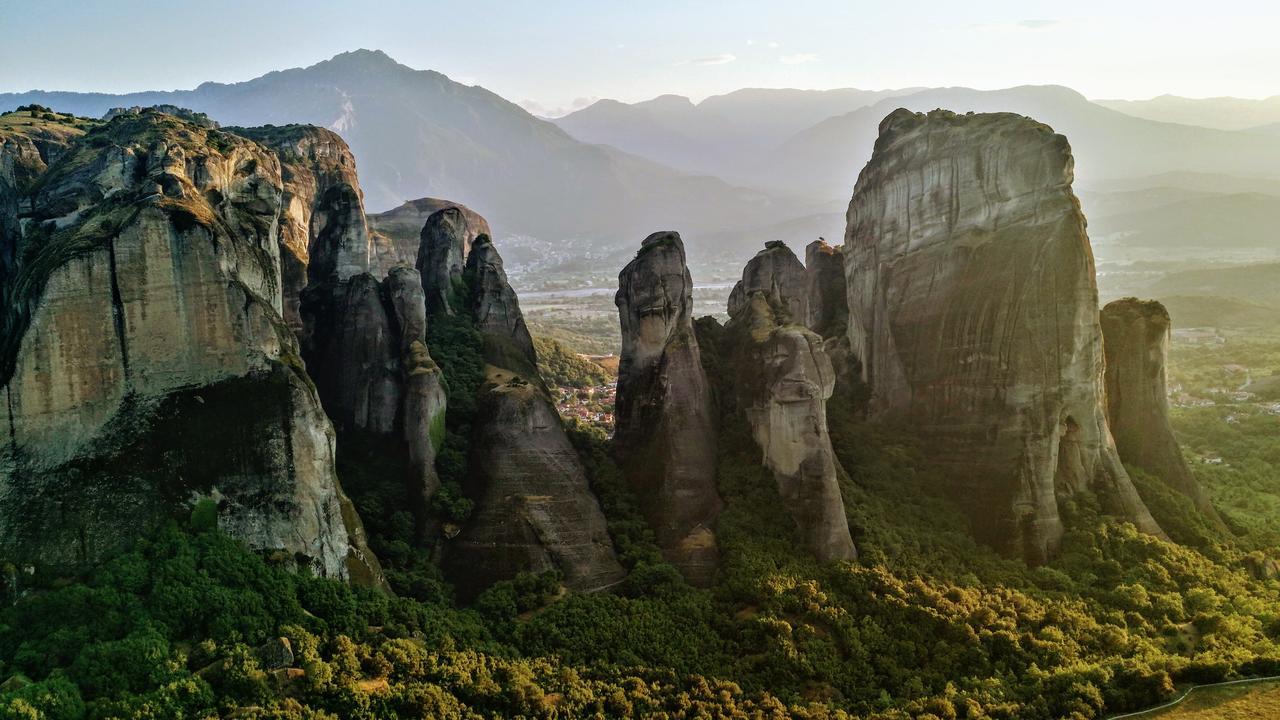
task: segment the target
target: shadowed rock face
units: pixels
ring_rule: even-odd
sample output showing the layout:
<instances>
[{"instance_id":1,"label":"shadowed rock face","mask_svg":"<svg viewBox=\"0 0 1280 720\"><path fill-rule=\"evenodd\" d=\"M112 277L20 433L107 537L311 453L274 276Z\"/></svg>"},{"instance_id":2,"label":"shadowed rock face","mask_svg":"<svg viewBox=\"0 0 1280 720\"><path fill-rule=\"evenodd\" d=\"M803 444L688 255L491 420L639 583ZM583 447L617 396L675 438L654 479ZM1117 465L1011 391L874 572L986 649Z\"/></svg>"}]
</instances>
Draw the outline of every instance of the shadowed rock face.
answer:
<instances>
[{"instance_id":1,"label":"shadowed rock face","mask_svg":"<svg viewBox=\"0 0 1280 720\"><path fill-rule=\"evenodd\" d=\"M713 419L714 408L691 320L692 286L682 242L677 232L658 232L645 239L635 258L621 271L615 301L620 313L622 349L617 389L615 446L620 464L640 502L666 558L692 583L707 584L713 577L718 559L713 528L721 507L716 487L716 432Z\"/></svg>"},{"instance_id":2,"label":"shadowed rock face","mask_svg":"<svg viewBox=\"0 0 1280 720\"><path fill-rule=\"evenodd\" d=\"M568 588L581 591L603 588L622 580L624 573L615 556L604 517L589 488L585 472L563 429L559 415L539 386L502 369L490 367L479 398L470 466L474 485L468 489L476 505L464 531L453 541L448 552L451 574L464 594L472 594L497 581L511 579L520 573L559 570Z\"/></svg>"},{"instance_id":3,"label":"shadowed rock face","mask_svg":"<svg viewBox=\"0 0 1280 720\"><path fill-rule=\"evenodd\" d=\"M861 173L850 205L844 250L850 309L849 340L873 392L871 414L883 419L906 422L918 429L948 468L955 496L968 506L978 536L1006 552L1038 564L1055 554L1063 534L1057 500L1077 492L1096 491L1110 510L1152 534L1161 532L1138 496L1117 455L1104 413L1102 352L1093 259L1079 205L1071 189L1073 163L1067 140L1040 123L1012 114L956 115L942 110L918 115L900 109L883 120L873 157Z\"/></svg>"},{"instance_id":4,"label":"shadowed rock face","mask_svg":"<svg viewBox=\"0 0 1280 720\"><path fill-rule=\"evenodd\" d=\"M0 554L19 562L61 573L97 561L168 517L187 518L196 503L214 503L219 529L319 575L382 583L377 561L364 545L363 528L335 478L333 432L298 357L296 340L281 318L278 223L284 191L275 155L256 143L154 113L122 116L94 132L93 142L76 143L44 173L39 194L31 198L33 257L13 283L0 375L9 415L0 454Z\"/></svg>"},{"instance_id":5,"label":"shadowed rock face","mask_svg":"<svg viewBox=\"0 0 1280 720\"><path fill-rule=\"evenodd\" d=\"M773 308L764 291L752 292L746 306L730 324L729 332L738 346L735 360L738 403L761 450L763 464L773 472L781 498L798 529L803 543L820 561L856 559L856 552L849 530L838 479L837 465L827 429L826 403L835 389L835 374L822 346L822 338L800 325L779 323L777 318L787 311Z\"/></svg>"},{"instance_id":6,"label":"shadowed rock face","mask_svg":"<svg viewBox=\"0 0 1280 720\"><path fill-rule=\"evenodd\" d=\"M485 381L478 393L471 448L469 487L465 489L475 504L471 519L446 549L446 564L463 594L470 595L497 581L510 579L519 573L558 570L571 590L594 590L619 582L625 574L616 558L603 513L589 487L587 475L538 374L533 347L515 293L508 284L500 256L486 235L477 238L466 261L462 283L470 291L463 304L483 337L486 364Z\"/></svg>"},{"instance_id":7,"label":"shadowed rock face","mask_svg":"<svg viewBox=\"0 0 1280 720\"><path fill-rule=\"evenodd\" d=\"M408 201L393 210L367 216L373 240L373 264L382 274L398 263L415 267L421 242L421 233L428 219L438 211L448 208L455 208L460 212L463 223L463 256L479 234L492 235L486 219L466 206L447 200L432 198L422 198Z\"/></svg>"},{"instance_id":8,"label":"shadowed rock face","mask_svg":"<svg viewBox=\"0 0 1280 720\"><path fill-rule=\"evenodd\" d=\"M756 292L763 292L770 304L786 315L784 322L804 323L808 315L808 302L806 270L794 253L782 241L771 241L747 263L742 279L732 289L728 304L728 313L731 318L737 317L748 305L750 296Z\"/></svg>"},{"instance_id":9,"label":"shadowed rock face","mask_svg":"<svg viewBox=\"0 0 1280 720\"><path fill-rule=\"evenodd\" d=\"M1191 499L1202 513L1216 522L1219 518L1203 488L1196 481L1184 459L1169 422L1166 379L1166 363L1171 325L1169 314L1160 302L1126 298L1107 304L1101 312L1101 326L1104 340L1107 417L1121 460L1146 470Z\"/></svg>"},{"instance_id":10,"label":"shadowed rock face","mask_svg":"<svg viewBox=\"0 0 1280 720\"><path fill-rule=\"evenodd\" d=\"M430 215L421 230L416 266L419 270L429 312L451 314L456 310L450 304L452 290L461 280L465 264L471 253L472 238L468 233L468 225L464 213L458 207L447 207Z\"/></svg>"},{"instance_id":11,"label":"shadowed rock face","mask_svg":"<svg viewBox=\"0 0 1280 720\"><path fill-rule=\"evenodd\" d=\"M370 269L369 236L363 213L363 198L357 177L354 157L341 137L327 129L303 125L291 125L283 127L233 128L228 130L269 147L279 159L284 192L280 222L280 235L283 314L287 323L299 335L303 330L300 309L301 293L310 283L347 278ZM326 244L319 266L312 266L317 242Z\"/></svg>"},{"instance_id":12,"label":"shadowed rock face","mask_svg":"<svg viewBox=\"0 0 1280 720\"><path fill-rule=\"evenodd\" d=\"M495 365L519 371L532 379L538 378L533 343L522 314L516 294L509 284L503 266L502 260L488 235L480 235L472 246L466 260L466 276L470 294L467 305L475 320L477 327L486 338L486 360Z\"/></svg>"},{"instance_id":13,"label":"shadowed rock face","mask_svg":"<svg viewBox=\"0 0 1280 720\"><path fill-rule=\"evenodd\" d=\"M824 338L846 335L848 323L848 301L842 248L831 246L821 238L806 246L805 269L805 282L808 312L804 322L809 329Z\"/></svg>"}]
</instances>

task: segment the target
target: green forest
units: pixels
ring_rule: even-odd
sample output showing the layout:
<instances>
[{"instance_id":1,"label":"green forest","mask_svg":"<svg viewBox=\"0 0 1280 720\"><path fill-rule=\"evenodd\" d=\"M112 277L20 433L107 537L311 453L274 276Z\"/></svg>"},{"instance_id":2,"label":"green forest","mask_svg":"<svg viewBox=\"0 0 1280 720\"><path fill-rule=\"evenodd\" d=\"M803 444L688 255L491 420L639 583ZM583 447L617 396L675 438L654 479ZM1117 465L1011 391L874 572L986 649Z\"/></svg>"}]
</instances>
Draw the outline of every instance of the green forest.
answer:
<instances>
[{"instance_id":1,"label":"green forest","mask_svg":"<svg viewBox=\"0 0 1280 720\"><path fill-rule=\"evenodd\" d=\"M294 574L218 532L199 506L187 521L168 524L84 577L28 588L17 567L3 568L8 592L27 590L0 614L0 718L66 720L85 718L914 718L926 720L1092 718L1149 707L1172 697L1178 685L1280 673L1280 582L1272 577L1279 541L1272 521L1280 504L1275 417L1258 401L1174 409L1174 424L1194 469L1231 527L1226 531L1201 523L1188 500L1135 471L1145 501L1178 544L1162 541L1110 519L1087 501L1070 505L1064 551L1050 564L1032 570L973 541L967 519L939 490L945 482L908 429L869 424L859 416L859 389L846 384L827 405L833 441L843 470L842 489L859 561L820 565L803 552L745 427L724 427L718 485L727 505L716 528L723 556L720 575L711 589L691 589L662 558L611 457L608 438L598 429L571 422L569 429L602 504L627 580L612 593L564 594L555 576L525 576L492 587L467 604L459 602L399 500L391 472L348 453L339 467L387 571L395 594ZM449 434L439 462L444 487L434 512L453 522L465 522L466 431L480 363L479 336L462 320L432 327L432 352L450 380ZM1239 363L1261 368L1280 356L1280 344L1174 348L1172 382L1203 390L1219 384L1214 368Z\"/></svg>"}]
</instances>

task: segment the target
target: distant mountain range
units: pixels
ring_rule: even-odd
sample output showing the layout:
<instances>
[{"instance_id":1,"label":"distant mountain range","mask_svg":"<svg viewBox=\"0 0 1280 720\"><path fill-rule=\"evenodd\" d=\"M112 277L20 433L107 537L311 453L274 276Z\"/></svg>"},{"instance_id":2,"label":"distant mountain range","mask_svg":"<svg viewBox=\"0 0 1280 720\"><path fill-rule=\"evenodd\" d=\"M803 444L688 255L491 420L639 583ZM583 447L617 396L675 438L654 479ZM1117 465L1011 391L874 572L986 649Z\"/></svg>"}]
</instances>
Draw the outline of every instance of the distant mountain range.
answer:
<instances>
[{"instance_id":1,"label":"distant mountain range","mask_svg":"<svg viewBox=\"0 0 1280 720\"><path fill-rule=\"evenodd\" d=\"M626 237L634 239L658 228L716 229L768 221L793 212L762 192L733 187L717 178L692 176L607 146L584 143L487 90L458 84L440 73L410 69L378 51L359 50L305 68L273 72L253 80L232 84L205 83L190 91L132 93L127 95L41 91L0 95L0 110L34 102L79 115L100 116L115 106L173 104L204 112L224 125L310 123L334 129L346 139L356 156L369 210L388 210L408 200L432 195L466 203L490 219L499 233L523 233L546 236Z\"/></svg>"},{"instance_id":2,"label":"distant mountain range","mask_svg":"<svg viewBox=\"0 0 1280 720\"><path fill-rule=\"evenodd\" d=\"M1204 100L1164 97L1148 101L1091 101L1066 87L1028 86L992 91L965 89L829 90L745 89L695 102L671 94L633 105L606 99L554 121L540 119L482 87L462 85L437 72L410 69L378 51L358 50L303 68L280 71L235 84L205 83L192 90L121 95L38 91L0 95L0 110L34 102L81 115L99 116L116 106L172 104L203 112L225 125L313 123L342 133L356 156L369 210L377 212L426 195L464 203L491 219L496 233L619 245L667 227L685 232L691 259L728 253L736 264L763 239L783 239L800 248L818 233L838 242L843 232L843 213L859 171L869 157L880 120L893 110L1009 111L1034 117L1069 137L1076 157L1077 185L1090 217L1116 220L1093 227L1157 243L1165 226L1171 243L1197 238L1195 212L1226 226L1232 242L1271 242L1274 237L1275 202L1262 197L1224 199L1222 195L1280 195L1280 100ZM1188 216L1185 224L1142 215L1145 209L1167 207ZM1166 121L1196 121L1204 127Z\"/></svg>"},{"instance_id":3,"label":"distant mountain range","mask_svg":"<svg viewBox=\"0 0 1280 720\"><path fill-rule=\"evenodd\" d=\"M1152 120L1227 130L1240 130L1280 123L1280 95L1258 100L1227 97L1193 99L1170 95L1163 95L1149 100L1095 100L1097 104L1137 117Z\"/></svg>"}]
</instances>

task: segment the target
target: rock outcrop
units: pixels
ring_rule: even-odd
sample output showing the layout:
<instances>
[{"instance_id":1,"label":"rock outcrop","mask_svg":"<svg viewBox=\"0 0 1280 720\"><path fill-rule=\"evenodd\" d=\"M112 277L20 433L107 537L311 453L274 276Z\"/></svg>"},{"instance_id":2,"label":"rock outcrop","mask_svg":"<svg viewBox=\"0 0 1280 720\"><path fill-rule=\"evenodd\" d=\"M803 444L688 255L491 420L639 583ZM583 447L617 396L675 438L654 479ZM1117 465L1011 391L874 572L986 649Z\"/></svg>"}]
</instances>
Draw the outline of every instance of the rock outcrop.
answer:
<instances>
[{"instance_id":1,"label":"rock outcrop","mask_svg":"<svg viewBox=\"0 0 1280 720\"><path fill-rule=\"evenodd\" d=\"M692 281L687 267L682 239L676 232L658 232L645 238L635 258L621 271L615 302L619 310L623 346L617 388L615 445L619 463L637 497L665 555L692 584L707 584L712 580L719 560L713 528L721 507L716 485L717 442L713 401L692 324Z\"/></svg>"},{"instance_id":2,"label":"rock outcrop","mask_svg":"<svg viewBox=\"0 0 1280 720\"><path fill-rule=\"evenodd\" d=\"M279 158L284 191L280 230L283 316L291 328L301 335L304 331L300 308L302 290L312 283L343 279L369 271L371 247L354 157L342 137L327 129L304 125L289 125L284 127L232 128L228 130L266 145ZM312 267L316 243L326 246L319 263Z\"/></svg>"},{"instance_id":3,"label":"rock outcrop","mask_svg":"<svg viewBox=\"0 0 1280 720\"><path fill-rule=\"evenodd\" d=\"M846 560L856 558L839 484L837 464L827 428L826 403L834 391L837 379L820 337L803 325L803 316L794 315L806 304L789 294L807 294L803 268L788 247L771 243L747 264L740 287L752 287L726 329L733 348L734 364L733 390L739 412L743 413L762 455L762 464L773 473L782 501L798 530L801 541L820 560Z\"/></svg>"},{"instance_id":4,"label":"rock outcrop","mask_svg":"<svg viewBox=\"0 0 1280 720\"><path fill-rule=\"evenodd\" d=\"M941 110L921 115L899 109L884 119L871 161L860 174L850 206L844 247L850 311L849 338L873 393L870 412L880 419L907 422L919 431L948 470L950 489L969 509L977 535L1009 554L1039 564L1056 553L1063 533L1058 502L1074 493L1095 492L1106 508L1150 533L1161 534L1121 464L1105 417L1102 350L1093 259L1078 201L1072 191L1073 161L1067 140L1043 124L1012 114L959 115Z\"/></svg>"},{"instance_id":5,"label":"rock outcrop","mask_svg":"<svg viewBox=\"0 0 1280 720\"><path fill-rule=\"evenodd\" d=\"M389 211L369 215L367 219L373 239L373 256L372 263L378 272L385 273L396 264L415 266L421 242L421 233L428 219L437 212L449 208L456 208L461 214L463 231L462 236L464 247L468 248L478 235L492 235L488 223L484 217L464 205L446 200L434 198L421 198L407 202Z\"/></svg>"},{"instance_id":6,"label":"rock outcrop","mask_svg":"<svg viewBox=\"0 0 1280 720\"><path fill-rule=\"evenodd\" d=\"M590 489L586 472L537 371L533 347L515 293L508 284L500 255L486 234L476 238L466 259L462 284L468 291L461 304L482 336L486 366L483 386L479 389L471 443L469 486L465 489L476 505L462 532L447 547L446 563L463 594L471 594L497 581L510 579L522 572L559 571L566 586L574 590L596 590L619 582L625 574L617 561L601 507ZM438 277L430 272L452 262L446 254L430 254L424 249L419 258L434 258L438 265L419 268L424 277ZM423 232L424 245L439 238Z\"/></svg>"},{"instance_id":7,"label":"rock outcrop","mask_svg":"<svg viewBox=\"0 0 1280 720\"><path fill-rule=\"evenodd\" d=\"M1108 303L1100 313L1105 357L1105 377L1107 418L1121 459L1145 470L1191 499L1199 511L1215 522L1220 521L1205 491L1195 479L1182 454L1169 422L1166 377L1166 363L1171 326L1170 315L1160 302L1127 298Z\"/></svg>"},{"instance_id":8,"label":"rock outcrop","mask_svg":"<svg viewBox=\"0 0 1280 720\"><path fill-rule=\"evenodd\" d=\"M805 265L805 282L807 302L807 315L804 322L808 328L824 338L847 336L848 314L847 284L844 272L844 259L841 247L828 244L822 237L806 246Z\"/></svg>"},{"instance_id":9,"label":"rock outcrop","mask_svg":"<svg viewBox=\"0 0 1280 720\"><path fill-rule=\"evenodd\" d=\"M808 316L808 304L806 268L789 248L782 241L770 241L765 244L765 248L756 254L746 267L742 278L732 290L728 302L728 313L731 319L736 317L748 306L750 296L757 292L763 293L772 306L785 315L784 322L804 324Z\"/></svg>"},{"instance_id":10,"label":"rock outcrop","mask_svg":"<svg viewBox=\"0 0 1280 720\"><path fill-rule=\"evenodd\" d=\"M478 328L485 338L486 361L492 364L521 371L531 379L538 379L536 357L532 339L522 314L516 294L508 282L501 258L488 235L479 235L466 258L466 280L469 290L467 306Z\"/></svg>"},{"instance_id":11,"label":"rock outcrop","mask_svg":"<svg viewBox=\"0 0 1280 720\"><path fill-rule=\"evenodd\" d=\"M465 264L470 256L474 239L469 235L466 217L458 207L446 207L430 215L420 232L420 242L416 266L422 274L421 281L425 292L428 311L432 313L440 312L450 314L454 312L453 296L461 281Z\"/></svg>"},{"instance_id":12,"label":"rock outcrop","mask_svg":"<svg viewBox=\"0 0 1280 720\"><path fill-rule=\"evenodd\" d=\"M274 154L255 142L152 112L122 115L73 144L40 178L24 235L31 251L10 289L5 342L0 357L7 430L0 451L0 555L37 571L68 572L106 556L166 518L187 518L195 506L214 507L219 528L260 549L321 576L381 583L381 570L364 543L363 530L334 473L334 434L298 356L297 341L282 320L278 234L283 192L280 166Z\"/></svg>"}]
</instances>

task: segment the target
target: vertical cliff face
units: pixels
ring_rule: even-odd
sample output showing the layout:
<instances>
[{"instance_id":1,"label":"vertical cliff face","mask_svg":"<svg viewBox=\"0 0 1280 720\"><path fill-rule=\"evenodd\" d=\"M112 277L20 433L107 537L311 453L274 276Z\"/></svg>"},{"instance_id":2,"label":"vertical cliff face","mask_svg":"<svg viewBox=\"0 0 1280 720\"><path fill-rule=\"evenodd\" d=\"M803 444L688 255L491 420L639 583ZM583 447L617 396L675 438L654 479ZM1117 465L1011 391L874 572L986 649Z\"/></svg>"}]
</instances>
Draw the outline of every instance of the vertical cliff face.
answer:
<instances>
[{"instance_id":1,"label":"vertical cliff face","mask_svg":"<svg viewBox=\"0 0 1280 720\"><path fill-rule=\"evenodd\" d=\"M1150 533L1160 533L1120 463L1104 412L1102 351L1093 260L1079 204L1071 189L1073 162L1066 139L1039 123L1013 114L958 115L940 110L925 115L899 110L883 120L873 157L860 175L849 209L844 253L850 312L849 339L873 393L872 414L913 424L950 468L954 494L969 506L977 535L1000 548L1035 564L1055 554L1063 533L1058 498L1085 491L1099 493L1108 509Z\"/></svg>"},{"instance_id":2,"label":"vertical cliff face","mask_svg":"<svg viewBox=\"0 0 1280 720\"><path fill-rule=\"evenodd\" d=\"M373 242L373 256L371 262L380 272L385 273L393 266L399 264L415 266L421 244L421 233L428 219L437 212L449 208L454 208L461 214L463 255L479 235L492 235L488 223L484 217L462 204L437 198L422 198L406 202L397 208L381 213L369 215L368 220Z\"/></svg>"},{"instance_id":3,"label":"vertical cliff face","mask_svg":"<svg viewBox=\"0 0 1280 720\"><path fill-rule=\"evenodd\" d=\"M156 113L121 116L74 145L41 176L24 239L33 253L10 287L9 316L0 364L8 426L0 456L0 553L20 564L60 573L96 561L167 517L186 518L195 504L213 503L219 527L260 549L323 576L381 582L381 574L334 473L333 434L310 380L300 365L296 340L281 319L278 223L283 192L279 164L273 154L253 142Z\"/></svg>"},{"instance_id":4,"label":"vertical cliff face","mask_svg":"<svg viewBox=\"0 0 1280 720\"><path fill-rule=\"evenodd\" d=\"M533 347L516 296L507 281L501 258L488 236L481 235L471 247L459 285L467 290L461 304L484 339L485 379L478 393L471 446L469 487L465 488L475 503L473 513L460 534L448 545L446 560L453 578L465 595L522 572L560 571L566 586L575 590L597 590L621 581L624 573L616 558L603 513L589 487L587 476L538 373ZM426 278L453 264L447 253L429 253L425 247L419 258L434 258L435 266L419 267ZM423 230L424 243L440 241Z\"/></svg>"},{"instance_id":5,"label":"vertical cliff face","mask_svg":"<svg viewBox=\"0 0 1280 720\"><path fill-rule=\"evenodd\" d=\"M762 455L762 464L772 471L783 502L805 546L821 560L846 560L856 558L839 484L837 464L827 428L826 403L834 391L836 378L820 337L802 325L803 317L792 315L805 305L787 293L807 294L804 269L789 248L779 243L769 245L748 263L740 287L752 287L727 327L727 336L733 347L734 389L738 410L743 413Z\"/></svg>"},{"instance_id":6,"label":"vertical cliff face","mask_svg":"<svg viewBox=\"0 0 1280 720\"><path fill-rule=\"evenodd\" d=\"M1106 363L1105 380L1108 421L1122 461L1142 468L1190 498L1199 511L1217 523L1219 518L1204 490L1195 479L1182 454L1169 422L1166 379L1166 363L1171 325L1169 313L1160 302L1126 298L1107 304L1100 313Z\"/></svg>"},{"instance_id":7,"label":"vertical cliff face","mask_svg":"<svg viewBox=\"0 0 1280 720\"><path fill-rule=\"evenodd\" d=\"M665 555L693 584L707 584L713 579L718 559L713 528L722 505L715 486L717 445L713 403L692 324L692 285L680 236L673 232L656 232L644 240L635 258L620 273L616 304L619 310L623 346L617 388L615 445L620 465L639 500Z\"/></svg>"},{"instance_id":8,"label":"vertical cliff face","mask_svg":"<svg viewBox=\"0 0 1280 720\"><path fill-rule=\"evenodd\" d=\"M808 312L804 322L808 328L823 338L842 337L847 334L848 316L847 286L844 271L844 259L841 247L833 247L820 237L806 247L805 266L805 282Z\"/></svg>"},{"instance_id":9,"label":"vertical cliff face","mask_svg":"<svg viewBox=\"0 0 1280 720\"><path fill-rule=\"evenodd\" d=\"M369 270L370 245L354 157L341 137L327 129L304 125L291 125L283 127L233 128L228 131L254 140L272 150L280 162L283 191L280 231L283 316L297 334L303 331L300 308L301 294L310 281L350 276ZM320 267L311 268L316 241L328 244Z\"/></svg>"},{"instance_id":10,"label":"vertical cliff face","mask_svg":"<svg viewBox=\"0 0 1280 720\"><path fill-rule=\"evenodd\" d=\"M501 258L488 235L480 235L472 246L466 260L466 281L469 291L467 306L486 341L486 360L492 364L519 370L532 379L537 378L536 359L532 339L522 314L516 294L508 282Z\"/></svg>"},{"instance_id":11,"label":"vertical cliff face","mask_svg":"<svg viewBox=\"0 0 1280 720\"><path fill-rule=\"evenodd\" d=\"M456 310L451 305L452 294L461 281L465 263L471 253L473 238L468 232L469 228L464 213L458 207L446 207L430 215L421 230L419 248L416 265L422 274L421 281L425 292L429 312L451 314Z\"/></svg>"}]
</instances>

